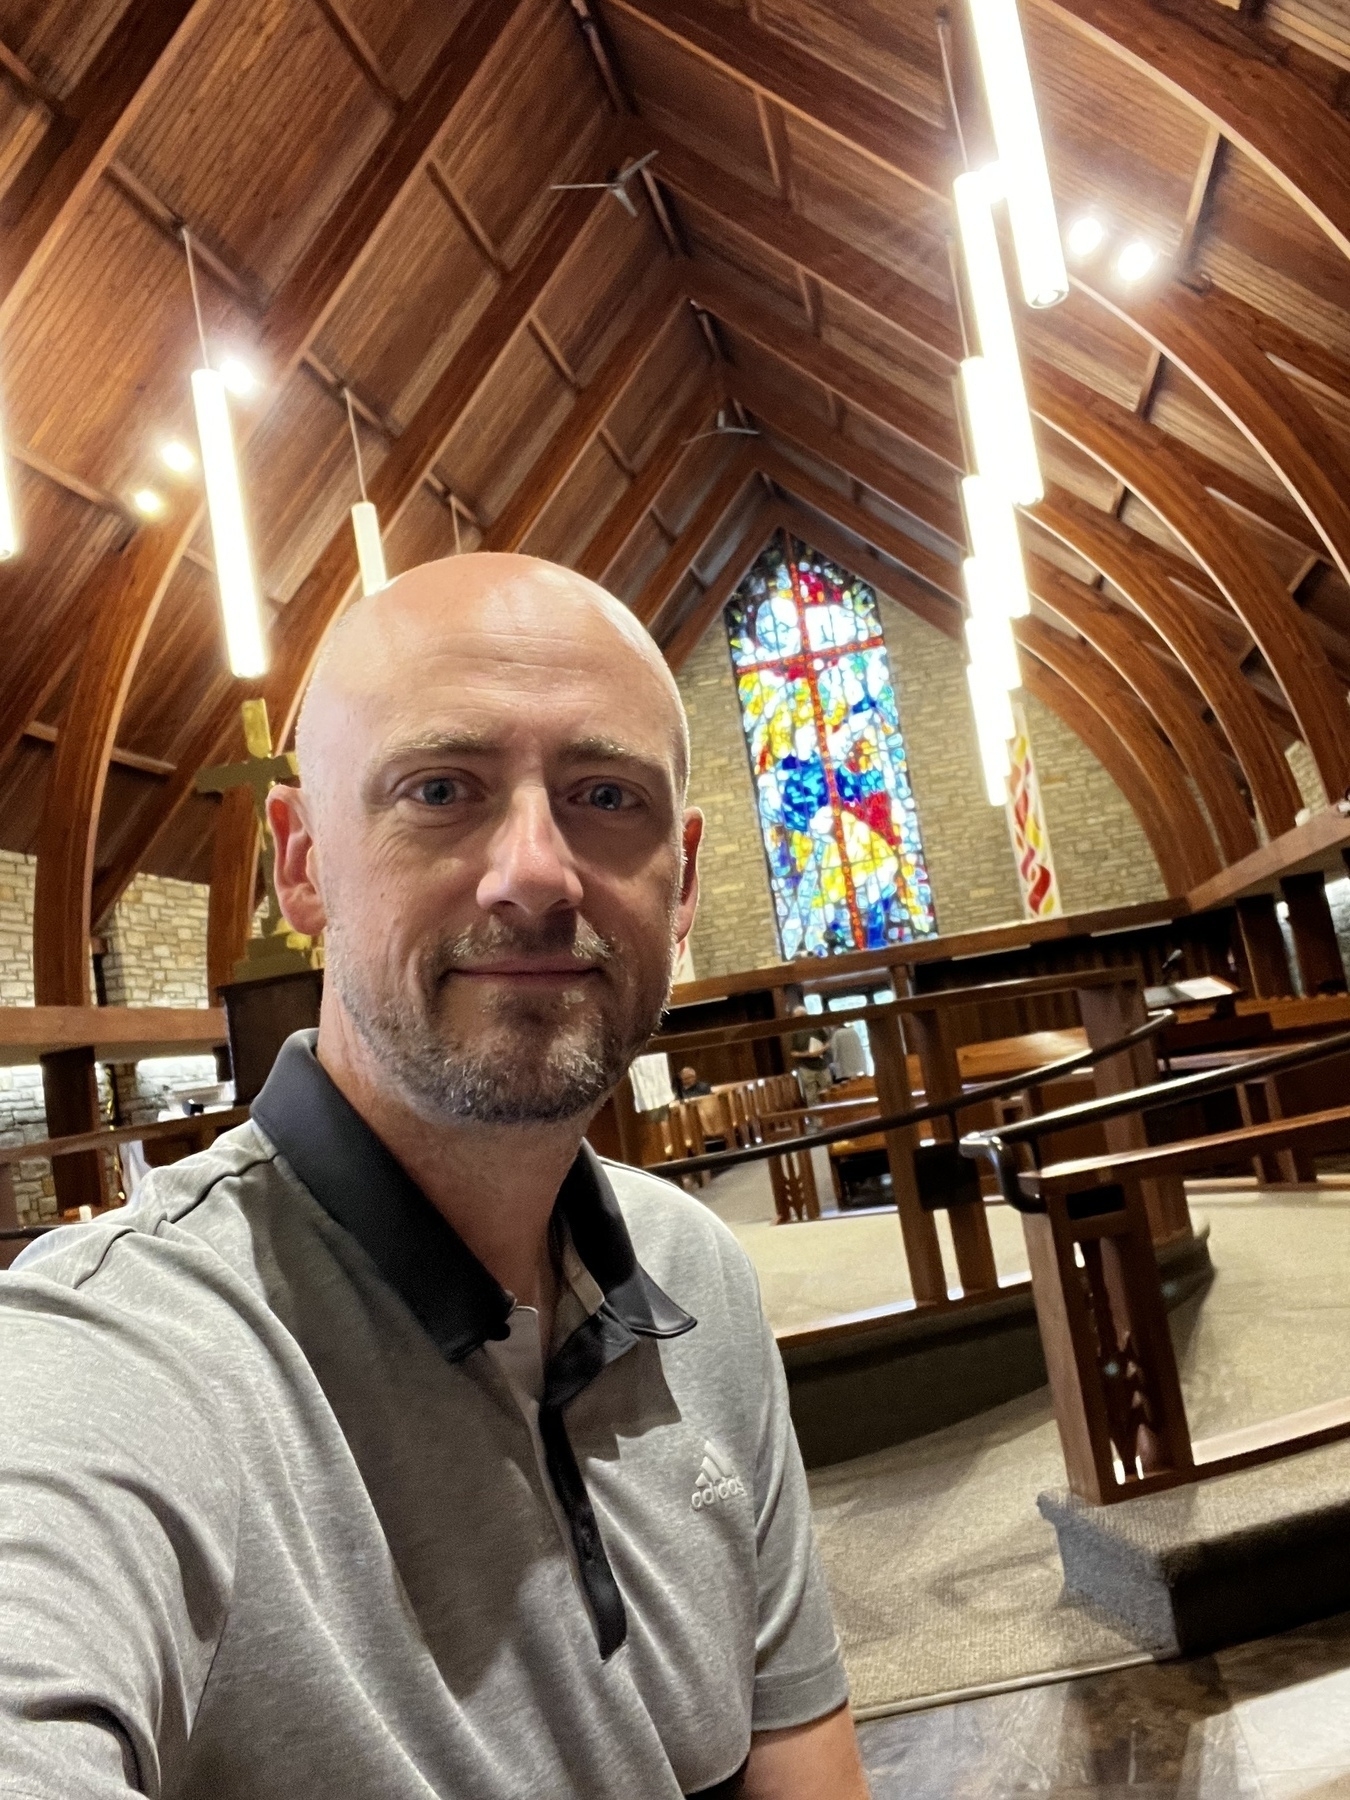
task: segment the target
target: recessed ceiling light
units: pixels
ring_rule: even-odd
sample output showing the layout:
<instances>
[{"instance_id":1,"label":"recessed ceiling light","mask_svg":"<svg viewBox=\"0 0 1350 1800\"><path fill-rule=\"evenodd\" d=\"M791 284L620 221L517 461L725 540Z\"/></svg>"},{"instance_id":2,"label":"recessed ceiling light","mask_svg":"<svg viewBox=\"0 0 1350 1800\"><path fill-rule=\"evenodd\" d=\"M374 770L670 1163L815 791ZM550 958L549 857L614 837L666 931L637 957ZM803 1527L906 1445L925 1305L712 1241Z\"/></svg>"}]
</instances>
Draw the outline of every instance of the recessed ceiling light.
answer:
<instances>
[{"instance_id":1,"label":"recessed ceiling light","mask_svg":"<svg viewBox=\"0 0 1350 1800\"><path fill-rule=\"evenodd\" d=\"M149 488L141 488L133 494L132 498L135 509L147 518L159 517L165 509L165 502L161 495Z\"/></svg>"},{"instance_id":2,"label":"recessed ceiling light","mask_svg":"<svg viewBox=\"0 0 1350 1800\"><path fill-rule=\"evenodd\" d=\"M220 364L218 372L228 391L237 398L246 398L256 393L260 384L258 378L252 369L238 357L226 357Z\"/></svg>"},{"instance_id":3,"label":"recessed ceiling light","mask_svg":"<svg viewBox=\"0 0 1350 1800\"><path fill-rule=\"evenodd\" d=\"M1148 274L1157 261L1157 251L1143 240L1133 240L1122 249L1116 263L1116 271L1123 281L1134 282Z\"/></svg>"},{"instance_id":4,"label":"recessed ceiling light","mask_svg":"<svg viewBox=\"0 0 1350 1800\"><path fill-rule=\"evenodd\" d=\"M178 474L186 474L196 466L196 457L190 448L180 440L170 440L163 444L160 451L161 459L170 470Z\"/></svg>"},{"instance_id":5,"label":"recessed ceiling light","mask_svg":"<svg viewBox=\"0 0 1350 1800\"><path fill-rule=\"evenodd\" d=\"M1106 228L1099 219L1091 215L1086 215L1076 220L1070 227L1066 235L1066 245L1071 255L1076 258L1086 258L1098 250L1106 238Z\"/></svg>"}]
</instances>

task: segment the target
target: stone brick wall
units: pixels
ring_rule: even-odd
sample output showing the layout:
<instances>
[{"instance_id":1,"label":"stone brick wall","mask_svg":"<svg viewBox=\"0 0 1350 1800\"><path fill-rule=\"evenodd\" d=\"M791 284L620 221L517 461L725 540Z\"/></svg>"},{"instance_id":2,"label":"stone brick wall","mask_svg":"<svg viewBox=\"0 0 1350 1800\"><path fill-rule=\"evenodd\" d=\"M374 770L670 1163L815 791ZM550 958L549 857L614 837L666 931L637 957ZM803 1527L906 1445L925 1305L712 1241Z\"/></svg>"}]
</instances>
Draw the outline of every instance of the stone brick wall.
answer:
<instances>
[{"instance_id":1,"label":"stone brick wall","mask_svg":"<svg viewBox=\"0 0 1350 1800\"><path fill-rule=\"evenodd\" d=\"M901 606L882 597L880 604L940 932L952 934L1021 918L1023 908L1004 814L986 802L960 646ZM693 749L690 798L706 812L702 900L691 947L698 977L769 965L781 959L736 691L721 620L711 627L682 671L679 684L689 716ZM1133 813L1109 776L1058 718L1028 698L1028 716L1065 908L1076 911L1161 897L1164 889L1155 861Z\"/></svg>"},{"instance_id":2,"label":"stone brick wall","mask_svg":"<svg viewBox=\"0 0 1350 1800\"><path fill-rule=\"evenodd\" d=\"M1077 912L1164 898L1166 890L1155 859L1133 811L1109 775L1061 720L1029 695L1023 695L1025 709L1064 911Z\"/></svg>"},{"instance_id":3,"label":"stone brick wall","mask_svg":"<svg viewBox=\"0 0 1350 1800\"><path fill-rule=\"evenodd\" d=\"M206 1005L206 926L208 891L205 886L141 875L129 887L108 925L104 975L109 1005ZM32 966L33 858L0 851L0 1004L32 1005L34 999ZM213 1057L152 1059L114 1070L121 1110L130 1123L154 1119L175 1087L210 1084L217 1078ZM47 1136L40 1068L24 1066L0 1069L0 1142L11 1145ZM15 1191L21 1218L32 1221L55 1213L56 1205L49 1164L39 1160L16 1167ZM100 1094L106 1108L111 1100L106 1073L100 1069Z\"/></svg>"},{"instance_id":4,"label":"stone brick wall","mask_svg":"<svg viewBox=\"0 0 1350 1800\"><path fill-rule=\"evenodd\" d=\"M708 630L680 673L679 687L689 719L691 740L690 802L705 813L705 834L700 860L701 896L690 947L696 978L770 965L780 960L776 923L747 752L725 632L720 617Z\"/></svg>"},{"instance_id":5,"label":"stone brick wall","mask_svg":"<svg viewBox=\"0 0 1350 1800\"><path fill-rule=\"evenodd\" d=\"M880 608L940 932L952 935L1022 917L1020 890L1004 812L987 802L960 646L903 607L881 596Z\"/></svg>"}]
</instances>

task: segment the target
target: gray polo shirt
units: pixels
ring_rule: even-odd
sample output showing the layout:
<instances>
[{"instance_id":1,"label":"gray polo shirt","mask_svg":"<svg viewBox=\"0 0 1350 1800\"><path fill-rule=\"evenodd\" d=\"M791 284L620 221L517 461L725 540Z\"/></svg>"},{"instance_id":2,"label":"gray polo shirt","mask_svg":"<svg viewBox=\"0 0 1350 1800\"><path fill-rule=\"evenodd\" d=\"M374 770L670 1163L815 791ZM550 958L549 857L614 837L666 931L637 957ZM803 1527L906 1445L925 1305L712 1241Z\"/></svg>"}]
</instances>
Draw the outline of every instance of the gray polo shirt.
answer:
<instances>
[{"instance_id":1,"label":"gray polo shirt","mask_svg":"<svg viewBox=\"0 0 1350 1800\"><path fill-rule=\"evenodd\" d=\"M533 1320L476 1260L327 1079L304 1036L288 1042L248 1124L146 1182L133 1208L41 1240L0 1283L0 1793L35 1800L96 1800L132 1791L197 1800L564 1800L668 1800L705 1790L732 1793L754 1730L823 1716L846 1698L781 1371L747 1258L708 1210L663 1182L582 1153L561 1190L554 1224L565 1274L564 1336L545 1361L521 1333Z\"/></svg>"}]
</instances>

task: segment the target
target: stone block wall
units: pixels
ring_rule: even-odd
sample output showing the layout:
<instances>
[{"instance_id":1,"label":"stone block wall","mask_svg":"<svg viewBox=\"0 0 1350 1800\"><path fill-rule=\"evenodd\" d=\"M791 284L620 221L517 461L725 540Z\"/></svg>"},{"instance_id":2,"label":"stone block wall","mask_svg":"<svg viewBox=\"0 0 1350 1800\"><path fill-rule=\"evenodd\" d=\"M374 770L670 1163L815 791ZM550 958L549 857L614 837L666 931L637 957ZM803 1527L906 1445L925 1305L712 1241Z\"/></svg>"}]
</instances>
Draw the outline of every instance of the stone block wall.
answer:
<instances>
[{"instance_id":1,"label":"stone block wall","mask_svg":"<svg viewBox=\"0 0 1350 1800\"><path fill-rule=\"evenodd\" d=\"M1156 860L1132 809L1108 774L1059 717L1026 693L1023 699L1064 911L1077 912L1165 898L1166 890Z\"/></svg>"},{"instance_id":2,"label":"stone block wall","mask_svg":"<svg viewBox=\"0 0 1350 1800\"><path fill-rule=\"evenodd\" d=\"M108 925L104 975L109 1005L206 1005L206 927L208 892L205 886L141 875L129 886ZM17 853L0 851L0 1004L33 1005L32 938L34 859ZM154 1120L174 1088L211 1083L216 1079L214 1059L208 1056L148 1060L114 1070L121 1110L130 1123ZM11 1145L47 1136L41 1072L37 1066L0 1068L0 1142ZM55 1214L56 1204L49 1163L40 1160L17 1165L15 1190L21 1218L30 1221ZM100 1095L106 1108L111 1098L107 1074L100 1068Z\"/></svg>"},{"instance_id":3,"label":"stone block wall","mask_svg":"<svg viewBox=\"0 0 1350 1800\"><path fill-rule=\"evenodd\" d=\"M696 979L773 964L781 960L764 848L725 630L719 617L707 631L679 675L679 686L689 720L691 741L690 803L701 808L705 816L705 834L700 859L700 903L690 947Z\"/></svg>"}]
</instances>

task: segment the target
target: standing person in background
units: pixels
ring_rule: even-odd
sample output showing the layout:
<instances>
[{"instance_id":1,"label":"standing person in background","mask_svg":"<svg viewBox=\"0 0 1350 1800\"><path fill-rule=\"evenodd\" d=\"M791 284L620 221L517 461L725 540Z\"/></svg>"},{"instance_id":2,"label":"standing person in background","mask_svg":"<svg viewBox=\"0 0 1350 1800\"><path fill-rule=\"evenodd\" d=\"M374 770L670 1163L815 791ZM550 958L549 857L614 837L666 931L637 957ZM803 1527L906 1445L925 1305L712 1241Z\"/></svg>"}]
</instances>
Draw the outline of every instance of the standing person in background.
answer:
<instances>
[{"instance_id":1,"label":"standing person in background","mask_svg":"<svg viewBox=\"0 0 1350 1800\"><path fill-rule=\"evenodd\" d=\"M806 1103L808 1107L819 1103L830 1083L827 1036L823 1027L794 1033L789 1042L789 1055ZM809 1017L806 1006L800 1003L793 1008L793 1016Z\"/></svg>"}]
</instances>

